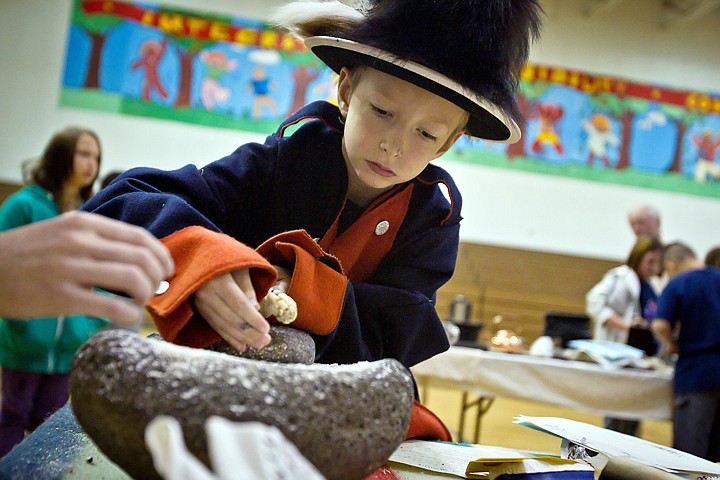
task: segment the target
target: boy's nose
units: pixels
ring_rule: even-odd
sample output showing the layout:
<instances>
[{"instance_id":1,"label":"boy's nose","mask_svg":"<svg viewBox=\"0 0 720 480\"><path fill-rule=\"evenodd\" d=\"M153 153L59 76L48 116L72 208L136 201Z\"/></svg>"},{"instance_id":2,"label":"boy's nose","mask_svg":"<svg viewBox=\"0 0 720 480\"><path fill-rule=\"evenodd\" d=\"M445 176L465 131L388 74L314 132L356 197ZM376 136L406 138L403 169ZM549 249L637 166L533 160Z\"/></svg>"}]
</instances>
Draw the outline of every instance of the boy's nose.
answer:
<instances>
[{"instance_id":1,"label":"boy's nose","mask_svg":"<svg viewBox=\"0 0 720 480\"><path fill-rule=\"evenodd\" d=\"M394 157L399 158L401 157L403 152L401 147L397 146L392 146L388 141L382 141L380 144L380 149L386 153L390 156Z\"/></svg>"}]
</instances>

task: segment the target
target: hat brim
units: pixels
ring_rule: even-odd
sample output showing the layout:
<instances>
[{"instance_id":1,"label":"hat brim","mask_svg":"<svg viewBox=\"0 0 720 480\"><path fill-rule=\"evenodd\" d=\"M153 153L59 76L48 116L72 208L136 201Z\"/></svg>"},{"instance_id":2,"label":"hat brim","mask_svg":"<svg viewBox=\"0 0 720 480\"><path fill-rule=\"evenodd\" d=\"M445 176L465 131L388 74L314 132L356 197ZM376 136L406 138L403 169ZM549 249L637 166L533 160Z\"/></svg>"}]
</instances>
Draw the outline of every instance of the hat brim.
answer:
<instances>
[{"instance_id":1,"label":"hat brim","mask_svg":"<svg viewBox=\"0 0 720 480\"><path fill-rule=\"evenodd\" d=\"M346 66L365 65L409 82L448 100L468 112L469 116L466 132L470 136L494 142L515 143L520 139L521 133L517 124L500 107L485 99L474 94L455 81L433 70L415 62L400 59L389 52L356 42L336 37L322 36L305 38L305 45L336 73Z\"/></svg>"}]
</instances>

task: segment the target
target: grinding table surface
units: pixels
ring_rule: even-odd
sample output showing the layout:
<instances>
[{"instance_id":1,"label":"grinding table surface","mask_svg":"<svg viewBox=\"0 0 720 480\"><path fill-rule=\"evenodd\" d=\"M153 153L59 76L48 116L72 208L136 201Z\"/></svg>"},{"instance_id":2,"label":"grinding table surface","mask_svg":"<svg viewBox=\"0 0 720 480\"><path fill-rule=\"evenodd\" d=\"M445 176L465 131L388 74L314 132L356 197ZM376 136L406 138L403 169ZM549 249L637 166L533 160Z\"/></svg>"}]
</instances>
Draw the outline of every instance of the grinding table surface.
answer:
<instances>
[{"instance_id":1,"label":"grinding table surface","mask_svg":"<svg viewBox=\"0 0 720 480\"><path fill-rule=\"evenodd\" d=\"M50 417L35 431L0 460L0 480L23 479L46 480L76 479L89 480L131 480L127 474L100 452L78 424L70 405L66 405Z\"/></svg>"}]
</instances>

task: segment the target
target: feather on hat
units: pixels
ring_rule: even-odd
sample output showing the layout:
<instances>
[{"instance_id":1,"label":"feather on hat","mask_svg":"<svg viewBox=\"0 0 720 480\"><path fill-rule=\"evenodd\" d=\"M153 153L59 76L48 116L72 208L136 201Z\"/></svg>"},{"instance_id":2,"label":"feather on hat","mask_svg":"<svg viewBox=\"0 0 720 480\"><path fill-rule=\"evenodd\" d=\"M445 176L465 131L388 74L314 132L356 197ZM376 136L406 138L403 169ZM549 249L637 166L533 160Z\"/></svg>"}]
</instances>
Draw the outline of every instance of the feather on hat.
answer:
<instances>
[{"instance_id":1,"label":"feather on hat","mask_svg":"<svg viewBox=\"0 0 720 480\"><path fill-rule=\"evenodd\" d=\"M366 65L417 85L448 100L466 110L471 115L465 130L471 136L497 142L513 143L520 139L519 123L523 121L514 98L521 71L528 57L530 41L539 37L542 10L537 0L366 0L351 7L336 0L306 0L292 2L278 9L272 19L273 23L286 28L304 40L306 45L324 62L338 73L343 66Z\"/></svg>"}]
</instances>

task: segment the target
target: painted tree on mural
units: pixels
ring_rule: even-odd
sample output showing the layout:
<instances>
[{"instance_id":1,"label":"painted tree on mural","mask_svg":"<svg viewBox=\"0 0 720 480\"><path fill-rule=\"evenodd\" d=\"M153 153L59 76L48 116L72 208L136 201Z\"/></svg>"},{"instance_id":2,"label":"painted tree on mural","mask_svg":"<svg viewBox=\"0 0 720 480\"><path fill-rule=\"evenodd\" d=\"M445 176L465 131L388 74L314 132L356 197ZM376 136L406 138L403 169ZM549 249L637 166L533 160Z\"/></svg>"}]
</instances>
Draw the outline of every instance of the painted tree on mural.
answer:
<instances>
[{"instance_id":1,"label":"painted tree on mural","mask_svg":"<svg viewBox=\"0 0 720 480\"><path fill-rule=\"evenodd\" d=\"M90 53L83 87L89 89L99 89L99 73L104 43L108 33L123 21L121 18L103 13L95 13L91 10L89 14L85 7L86 3L98 3L96 2L75 2L73 5L73 25L81 29L87 34L90 41Z\"/></svg>"},{"instance_id":2,"label":"painted tree on mural","mask_svg":"<svg viewBox=\"0 0 720 480\"><path fill-rule=\"evenodd\" d=\"M290 116L302 107L307 103L307 90L310 84L317 79L320 73L319 69L321 66L316 56L310 52L292 53L280 52L283 60L289 62L294 66L292 75L293 83L293 91L291 104L286 115Z\"/></svg>"},{"instance_id":3,"label":"painted tree on mural","mask_svg":"<svg viewBox=\"0 0 720 480\"><path fill-rule=\"evenodd\" d=\"M551 85L544 82L531 82L521 81L518 86L518 89L515 97L522 116L526 122L530 119L536 117L538 100ZM515 157L526 155L525 144L524 138L526 133L525 126L520 124L522 136L521 140L508 146L506 153L507 157L511 160Z\"/></svg>"},{"instance_id":4,"label":"painted tree on mural","mask_svg":"<svg viewBox=\"0 0 720 480\"><path fill-rule=\"evenodd\" d=\"M193 86L193 68L196 58L200 52L214 44L216 42L200 41L193 38L170 35L173 40L173 44L176 48L179 59L179 75L179 83L176 97L174 103L174 107L189 107L191 104L191 94Z\"/></svg>"},{"instance_id":5,"label":"painted tree on mural","mask_svg":"<svg viewBox=\"0 0 720 480\"><path fill-rule=\"evenodd\" d=\"M680 106L668 105L661 105L661 110L669 120L675 124L677 133L677 137L673 157L673 161L667 171L669 172L682 173L683 162L682 158L683 148L683 143L688 127L705 117L706 115L696 110L689 110Z\"/></svg>"},{"instance_id":6,"label":"painted tree on mural","mask_svg":"<svg viewBox=\"0 0 720 480\"><path fill-rule=\"evenodd\" d=\"M191 106L191 93L193 90L193 72L195 60L202 51L216 44L216 41L199 38L193 35L186 35L184 29L163 29L163 32L167 34L172 41L172 45L176 48L179 60L178 71L179 84L177 90L177 94L173 106L179 108ZM174 17L181 18L188 14L184 11L167 8L163 8L162 13L170 18ZM231 24L232 18L228 16L213 16L208 18L219 23Z\"/></svg>"}]
</instances>

